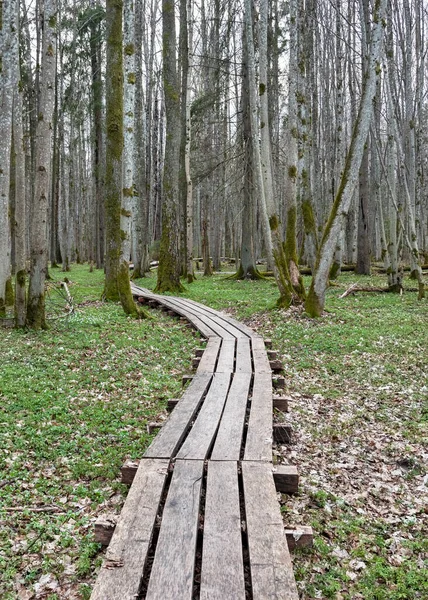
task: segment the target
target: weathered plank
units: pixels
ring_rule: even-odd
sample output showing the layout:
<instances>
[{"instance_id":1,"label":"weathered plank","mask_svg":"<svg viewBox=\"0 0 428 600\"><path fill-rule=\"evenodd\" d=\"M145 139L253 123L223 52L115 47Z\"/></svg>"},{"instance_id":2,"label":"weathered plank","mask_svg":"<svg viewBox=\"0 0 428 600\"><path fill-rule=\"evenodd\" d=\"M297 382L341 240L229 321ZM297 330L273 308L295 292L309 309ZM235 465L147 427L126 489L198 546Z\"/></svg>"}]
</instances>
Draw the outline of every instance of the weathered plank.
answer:
<instances>
[{"instance_id":1,"label":"weathered plank","mask_svg":"<svg viewBox=\"0 0 428 600\"><path fill-rule=\"evenodd\" d=\"M263 340L260 336L254 336L251 341L253 358L254 372L259 373L271 373L270 363L266 353L265 344Z\"/></svg>"},{"instance_id":2,"label":"weathered plank","mask_svg":"<svg viewBox=\"0 0 428 600\"><path fill-rule=\"evenodd\" d=\"M210 307L200 304L193 300L186 299L185 301L190 305L197 307L206 311L206 314L215 316L225 320L230 324L232 324L236 329L245 334L246 337L251 337L255 335L254 331L249 327L237 320L227 314L225 314L221 311L218 311Z\"/></svg>"},{"instance_id":3,"label":"weathered plank","mask_svg":"<svg viewBox=\"0 0 428 600\"><path fill-rule=\"evenodd\" d=\"M251 461L272 461L272 386L270 373L255 373L254 378L250 415L248 425L247 435L244 459Z\"/></svg>"},{"instance_id":4,"label":"weathered plank","mask_svg":"<svg viewBox=\"0 0 428 600\"><path fill-rule=\"evenodd\" d=\"M243 333L240 328L236 327L227 316L224 315L219 312L187 299L174 298L173 301L177 307L183 308L184 307L204 322L209 323L212 328L216 328L217 333L224 339L228 337L246 337L246 334Z\"/></svg>"},{"instance_id":5,"label":"weathered plank","mask_svg":"<svg viewBox=\"0 0 428 600\"><path fill-rule=\"evenodd\" d=\"M216 317L208 315L200 306L195 306L191 304L186 300L175 298L168 298L168 305L187 317L191 321L194 323L199 322L204 324L210 328L213 332L223 339L232 339L238 335L243 335L240 331L236 329L226 320Z\"/></svg>"},{"instance_id":6,"label":"weathered plank","mask_svg":"<svg viewBox=\"0 0 428 600\"><path fill-rule=\"evenodd\" d=\"M235 368L236 372L252 373L251 349L250 344L250 338L240 338L237 340L236 359L236 366Z\"/></svg>"},{"instance_id":7,"label":"weathered plank","mask_svg":"<svg viewBox=\"0 0 428 600\"><path fill-rule=\"evenodd\" d=\"M205 459L212 445L226 399L230 382L230 373L216 373L213 376L211 385L203 405L193 426L177 455L178 459Z\"/></svg>"},{"instance_id":8,"label":"weathered plank","mask_svg":"<svg viewBox=\"0 0 428 600\"><path fill-rule=\"evenodd\" d=\"M192 598L197 536L199 517L200 494L203 474L203 461L179 461L175 463L174 471L163 513L161 526L146 596L146 600L191 600Z\"/></svg>"},{"instance_id":9,"label":"weathered plank","mask_svg":"<svg viewBox=\"0 0 428 600\"><path fill-rule=\"evenodd\" d=\"M245 600L245 589L241 531L241 524L237 466L237 462L214 462L210 461L208 467L204 528L202 565L200 595L200 600Z\"/></svg>"},{"instance_id":10,"label":"weathered plank","mask_svg":"<svg viewBox=\"0 0 428 600\"><path fill-rule=\"evenodd\" d=\"M206 348L200 360L198 367L198 373L212 373L215 371L215 367L218 357L221 345L221 339L217 337L213 337L208 340Z\"/></svg>"},{"instance_id":11,"label":"weathered plank","mask_svg":"<svg viewBox=\"0 0 428 600\"><path fill-rule=\"evenodd\" d=\"M235 339L231 340L223 340L219 354L218 363L216 368L216 372L222 373L228 372L230 373L234 371L235 351L235 347L236 343Z\"/></svg>"},{"instance_id":12,"label":"weathered plank","mask_svg":"<svg viewBox=\"0 0 428 600\"><path fill-rule=\"evenodd\" d=\"M91 595L91 600L133 600L137 597L144 566L153 533L157 513L168 471L168 461L160 460L141 460L139 467L121 513L108 549L100 572Z\"/></svg>"},{"instance_id":13,"label":"weathered plank","mask_svg":"<svg viewBox=\"0 0 428 600\"><path fill-rule=\"evenodd\" d=\"M276 599L281 600L299 600L293 572L291 560L284 532L283 524L271 470L268 465L262 463L242 462L242 470L247 530L251 570L251 577L254 600Z\"/></svg>"},{"instance_id":14,"label":"weathered plank","mask_svg":"<svg viewBox=\"0 0 428 600\"><path fill-rule=\"evenodd\" d=\"M148 458L169 458L173 457L182 441L187 431L189 426L201 404L205 393L211 381L212 376L209 374L196 374L191 383L184 393L178 404L167 420L158 434L144 454Z\"/></svg>"},{"instance_id":15,"label":"weathered plank","mask_svg":"<svg viewBox=\"0 0 428 600\"><path fill-rule=\"evenodd\" d=\"M249 390L252 376L251 373L235 373L231 385L221 420L215 443L211 457L212 460L220 460L224 461L229 460L238 461L240 457L243 430L245 421L246 409Z\"/></svg>"}]
</instances>

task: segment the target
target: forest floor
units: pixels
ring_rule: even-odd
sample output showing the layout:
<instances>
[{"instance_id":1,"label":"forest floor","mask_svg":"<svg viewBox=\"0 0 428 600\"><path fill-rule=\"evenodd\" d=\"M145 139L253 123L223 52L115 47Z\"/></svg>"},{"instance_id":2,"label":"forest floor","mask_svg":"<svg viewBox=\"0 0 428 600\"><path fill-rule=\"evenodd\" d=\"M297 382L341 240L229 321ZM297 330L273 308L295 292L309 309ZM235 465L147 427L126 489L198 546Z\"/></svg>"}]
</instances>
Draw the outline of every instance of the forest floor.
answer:
<instances>
[{"instance_id":1,"label":"forest floor","mask_svg":"<svg viewBox=\"0 0 428 600\"><path fill-rule=\"evenodd\" d=\"M187 296L236 316L273 341L283 361L290 409L285 417L294 427L293 445L275 447L275 460L297 465L301 478L299 495L281 497L285 524L312 525L315 534L314 549L294 552L293 561L301 599L428 599L428 527L428 302L418 302L414 291L402 295L362 293L342 299L338 298L357 278L346 274L328 292L325 316L317 320L308 319L299 307L286 311L274 309L277 294L273 281L239 282L217 275L209 279L201 277L185 291ZM73 268L68 276L77 311L66 319L53 321L48 331L36 333L0 329L0 598L6 600L59 599L87 599L101 559L100 547L93 542L93 525L98 515L120 511L128 488L119 483L119 468L126 458L139 458L150 441L146 423L166 418L166 399L179 396L182 374L188 371L200 337L161 312L150 310L153 319L136 322L125 317L119 306L100 302L104 274L85 265ZM383 285L383 278L358 278L362 285ZM154 277L137 282L146 287L154 287ZM64 274L52 268L52 276L59 281ZM49 304L59 303L52 292Z\"/></svg>"}]
</instances>

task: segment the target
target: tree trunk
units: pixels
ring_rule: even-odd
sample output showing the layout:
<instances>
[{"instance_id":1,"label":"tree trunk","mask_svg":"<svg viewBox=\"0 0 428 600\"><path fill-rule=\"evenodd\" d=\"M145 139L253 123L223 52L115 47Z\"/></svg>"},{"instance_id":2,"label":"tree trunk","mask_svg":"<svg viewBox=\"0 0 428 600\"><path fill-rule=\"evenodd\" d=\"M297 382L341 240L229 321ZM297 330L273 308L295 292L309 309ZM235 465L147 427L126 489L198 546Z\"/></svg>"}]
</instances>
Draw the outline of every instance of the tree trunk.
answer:
<instances>
[{"instance_id":1,"label":"tree trunk","mask_svg":"<svg viewBox=\"0 0 428 600\"><path fill-rule=\"evenodd\" d=\"M52 120L54 108L56 53L57 0L46 0L44 5L43 24L42 57L40 84L40 101L38 111L37 131L35 149L35 162L36 166L35 177L33 209L31 224L30 274L26 322L28 327L36 329L46 328L45 303L45 282L47 274L48 254L47 224L48 208L48 200L50 185Z\"/></svg>"},{"instance_id":2,"label":"tree trunk","mask_svg":"<svg viewBox=\"0 0 428 600\"><path fill-rule=\"evenodd\" d=\"M120 297L118 286L118 280L119 260L121 252L121 228L120 223L122 199L122 188L123 176L122 172L123 146L123 91L122 10L123 4L122 0L107 0L106 9L107 53L106 82L106 161L105 194L106 251L104 296L106 300L119 301Z\"/></svg>"},{"instance_id":3,"label":"tree trunk","mask_svg":"<svg viewBox=\"0 0 428 600\"><path fill-rule=\"evenodd\" d=\"M382 50L386 0L376 0L373 18L373 26L367 76L364 82L357 119L355 123L344 169L332 209L322 238L315 271L308 296L305 304L306 312L312 317L321 316L325 303L325 294L328 283L329 274L337 239L341 229L343 217L348 212L356 185L372 116L372 106L376 91L376 82L382 54Z\"/></svg>"},{"instance_id":4,"label":"tree trunk","mask_svg":"<svg viewBox=\"0 0 428 600\"><path fill-rule=\"evenodd\" d=\"M180 280L179 233L178 223L179 209L179 198L178 194L179 178L180 119L180 95L176 59L176 39L175 12L173 0L162 0L163 49L163 75L166 117L166 136L163 180L162 231L156 292L179 292L183 289Z\"/></svg>"}]
</instances>

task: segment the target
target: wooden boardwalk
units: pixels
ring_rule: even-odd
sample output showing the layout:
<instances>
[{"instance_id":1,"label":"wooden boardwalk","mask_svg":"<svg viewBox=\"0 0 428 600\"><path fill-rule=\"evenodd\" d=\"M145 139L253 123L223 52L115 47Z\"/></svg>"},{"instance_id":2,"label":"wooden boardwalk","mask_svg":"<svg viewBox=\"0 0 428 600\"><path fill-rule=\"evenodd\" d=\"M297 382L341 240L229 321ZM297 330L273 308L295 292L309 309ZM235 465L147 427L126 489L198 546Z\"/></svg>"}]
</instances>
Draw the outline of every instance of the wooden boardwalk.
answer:
<instances>
[{"instance_id":1,"label":"wooden boardwalk","mask_svg":"<svg viewBox=\"0 0 428 600\"><path fill-rule=\"evenodd\" d=\"M246 326L223 314L192 301L180 298L159 296L132 284L133 295L160 305L189 321L208 342L194 376L170 416L141 459L91 596L92 600L193 600L265 600L270 599L297 600L298 596L273 476L272 453L272 417L273 409L272 374L263 339Z\"/></svg>"}]
</instances>

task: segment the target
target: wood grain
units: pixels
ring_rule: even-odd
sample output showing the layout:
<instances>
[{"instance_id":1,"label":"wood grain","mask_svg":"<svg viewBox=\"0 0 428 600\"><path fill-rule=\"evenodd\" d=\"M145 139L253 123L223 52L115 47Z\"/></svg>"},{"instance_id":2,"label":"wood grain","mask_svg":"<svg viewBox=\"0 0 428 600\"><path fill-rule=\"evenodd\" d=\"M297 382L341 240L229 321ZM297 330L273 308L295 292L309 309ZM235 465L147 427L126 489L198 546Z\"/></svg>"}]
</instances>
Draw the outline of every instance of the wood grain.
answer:
<instances>
[{"instance_id":1,"label":"wood grain","mask_svg":"<svg viewBox=\"0 0 428 600\"><path fill-rule=\"evenodd\" d=\"M144 454L144 457L159 458L170 458L174 456L178 449L187 431L189 426L201 404L205 393L213 377L209 374L196 374L189 386L185 391L182 397L176 407L167 420L158 434Z\"/></svg>"},{"instance_id":2,"label":"wood grain","mask_svg":"<svg viewBox=\"0 0 428 600\"><path fill-rule=\"evenodd\" d=\"M175 464L173 476L164 509L160 531L146 596L146 600L192 600L194 571L199 513L200 495L203 473L203 461L178 461Z\"/></svg>"},{"instance_id":3,"label":"wood grain","mask_svg":"<svg viewBox=\"0 0 428 600\"><path fill-rule=\"evenodd\" d=\"M203 551L200 596L200 600L245 600L245 591L239 499L237 462L209 462L208 469L203 541Z\"/></svg>"},{"instance_id":4,"label":"wood grain","mask_svg":"<svg viewBox=\"0 0 428 600\"><path fill-rule=\"evenodd\" d=\"M266 373L255 373L254 379L250 415L248 425L246 444L244 456L244 460L257 461L272 461L272 413L273 409L272 396L272 386L270 374Z\"/></svg>"},{"instance_id":5,"label":"wood grain","mask_svg":"<svg viewBox=\"0 0 428 600\"><path fill-rule=\"evenodd\" d=\"M224 461L228 460L239 461L240 455L243 431L245 420L248 395L252 376L251 373L235 373L233 378L221 420L214 447L211 456L211 460L220 460Z\"/></svg>"},{"instance_id":6,"label":"wood grain","mask_svg":"<svg viewBox=\"0 0 428 600\"><path fill-rule=\"evenodd\" d=\"M152 537L157 513L168 471L168 461L162 460L142 460L139 466L114 532L100 572L91 595L91 600L135 600L138 592L145 562Z\"/></svg>"},{"instance_id":7,"label":"wood grain","mask_svg":"<svg viewBox=\"0 0 428 600\"><path fill-rule=\"evenodd\" d=\"M251 577L254 600L299 600L289 552L271 469L268 465L262 463L242 462L242 470L247 529L251 569Z\"/></svg>"},{"instance_id":8,"label":"wood grain","mask_svg":"<svg viewBox=\"0 0 428 600\"><path fill-rule=\"evenodd\" d=\"M212 383L205 400L193 426L177 455L178 459L205 459L212 445L221 416L228 392L230 381L230 373L215 373L212 378Z\"/></svg>"}]
</instances>

